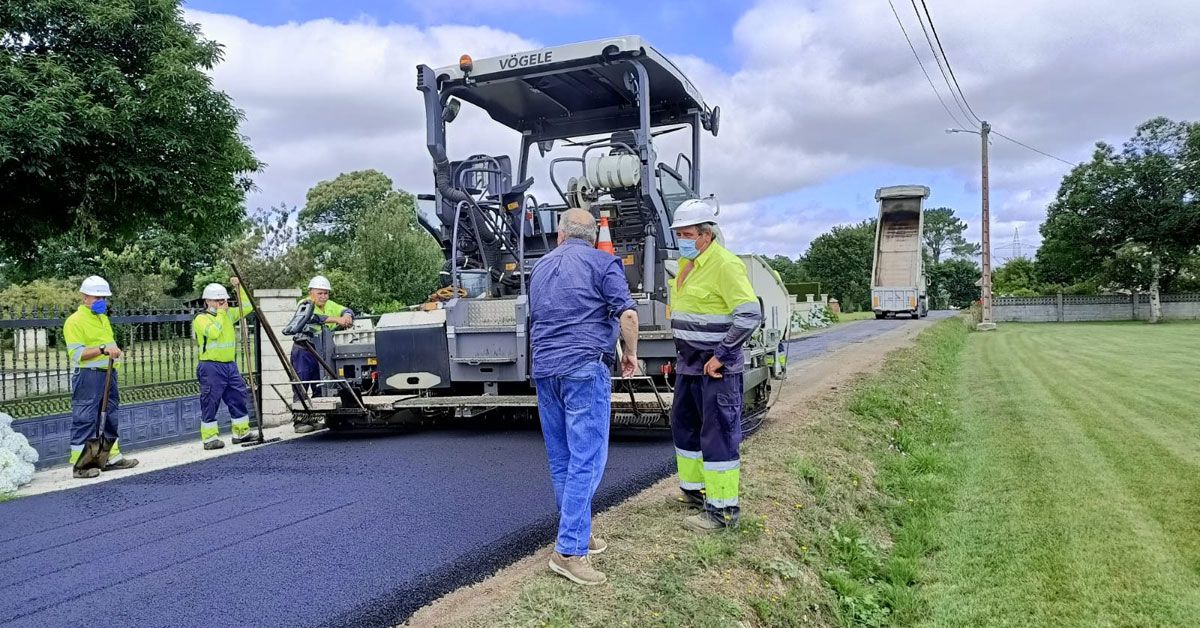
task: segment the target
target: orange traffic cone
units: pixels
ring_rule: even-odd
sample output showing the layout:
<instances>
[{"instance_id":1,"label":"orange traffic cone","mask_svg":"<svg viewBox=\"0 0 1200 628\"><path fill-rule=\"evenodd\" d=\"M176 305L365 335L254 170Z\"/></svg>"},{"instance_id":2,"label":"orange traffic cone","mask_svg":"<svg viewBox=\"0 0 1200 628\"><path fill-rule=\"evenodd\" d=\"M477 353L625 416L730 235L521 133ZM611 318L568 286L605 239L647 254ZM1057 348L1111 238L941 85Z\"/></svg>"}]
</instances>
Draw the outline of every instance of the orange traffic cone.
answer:
<instances>
[{"instance_id":1,"label":"orange traffic cone","mask_svg":"<svg viewBox=\"0 0 1200 628\"><path fill-rule=\"evenodd\" d=\"M600 219L599 232L596 248L607 253L615 255L615 249L612 240L607 217L603 215Z\"/></svg>"}]
</instances>

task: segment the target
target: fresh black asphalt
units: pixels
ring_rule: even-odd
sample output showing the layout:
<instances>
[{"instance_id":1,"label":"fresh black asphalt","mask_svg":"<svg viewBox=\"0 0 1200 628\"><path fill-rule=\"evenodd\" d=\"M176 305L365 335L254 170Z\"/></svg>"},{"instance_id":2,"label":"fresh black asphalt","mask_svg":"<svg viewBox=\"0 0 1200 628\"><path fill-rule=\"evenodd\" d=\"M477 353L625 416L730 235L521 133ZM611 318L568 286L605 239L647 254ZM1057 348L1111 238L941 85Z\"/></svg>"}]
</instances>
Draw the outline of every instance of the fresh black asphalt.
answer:
<instances>
[{"instance_id":1,"label":"fresh black asphalt","mask_svg":"<svg viewBox=\"0 0 1200 628\"><path fill-rule=\"evenodd\" d=\"M323 434L159 471L0 504L0 626L349 626L394 625L442 594L483 577L552 541L556 518L543 445L536 429L506 426L382 435L342 436ZM617 503L674 471L672 444L663 436L624 437L613 441L604 480L595 499L598 510ZM790 365L819 356L910 322L872 319L790 342Z\"/></svg>"}]
</instances>

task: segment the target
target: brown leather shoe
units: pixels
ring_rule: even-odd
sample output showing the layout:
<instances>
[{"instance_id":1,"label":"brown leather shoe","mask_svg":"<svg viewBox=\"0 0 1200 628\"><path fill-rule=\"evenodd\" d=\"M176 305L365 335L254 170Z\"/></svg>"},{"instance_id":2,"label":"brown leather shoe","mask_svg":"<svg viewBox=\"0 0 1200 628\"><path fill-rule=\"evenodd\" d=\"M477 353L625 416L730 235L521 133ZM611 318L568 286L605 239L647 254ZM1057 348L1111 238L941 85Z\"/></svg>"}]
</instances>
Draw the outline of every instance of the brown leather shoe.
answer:
<instances>
[{"instance_id":1,"label":"brown leather shoe","mask_svg":"<svg viewBox=\"0 0 1200 628\"><path fill-rule=\"evenodd\" d=\"M75 468L72 473L74 478L79 479L89 479L98 477L101 473L100 469L93 467L83 469Z\"/></svg>"},{"instance_id":2,"label":"brown leather shoe","mask_svg":"<svg viewBox=\"0 0 1200 628\"><path fill-rule=\"evenodd\" d=\"M703 512L687 517L684 521L685 527L696 532L703 533L710 533L732 527L737 524L719 521L718 519L707 512Z\"/></svg>"},{"instance_id":3,"label":"brown leather shoe","mask_svg":"<svg viewBox=\"0 0 1200 628\"><path fill-rule=\"evenodd\" d=\"M130 469L136 467L139 463L139 460L127 457L123 457L117 462L108 464L103 467L103 471L107 472L110 471Z\"/></svg>"},{"instance_id":4,"label":"brown leather shoe","mask_svg":"<svg viewBox=\"0 0 1200 628\"><path fill-rule=\"evenodd\" d=\"M605 575L592 567L588 556L564 556L556 552L552 552L548 567L553 571L580 585L593 586L605 583L607 579Z\"/></svg>"},{"instance_id":5,"label":"brown leather shoe","mask_svg":"<svg viewBox=\"0 0 1200 628\"><path fill-rule=\"evenodd\" d=\"M590 556L600 554L607 550L608 544L601 538L593 535L589 537L588 554Z\"/></svg>"}]
</instances>

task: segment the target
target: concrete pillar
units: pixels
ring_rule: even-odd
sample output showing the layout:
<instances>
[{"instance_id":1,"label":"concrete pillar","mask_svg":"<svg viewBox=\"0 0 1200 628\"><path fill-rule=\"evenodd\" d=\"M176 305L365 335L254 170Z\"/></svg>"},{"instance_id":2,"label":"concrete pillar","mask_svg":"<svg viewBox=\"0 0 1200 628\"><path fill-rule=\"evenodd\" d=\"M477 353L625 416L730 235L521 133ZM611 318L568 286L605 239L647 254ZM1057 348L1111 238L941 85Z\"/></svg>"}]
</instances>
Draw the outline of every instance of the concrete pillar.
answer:
<instances>
[{"instance_id":1,"label":"concrete pillar","mask_svg":"<svg viewBox=\"0 0 1200 628\"><path fill-rule=\"evenodd\" d=\"M21 354L28 352L44 351L47 347L47 330L43 328L36 329L27 329L17 330L14 336L14 353Z\"/></svg>"},{"instance_id":2,"label":"concrete pillar","mask_svg":"<svg viewBox=\"0 0 1200 628\"><path fill-rule=\"evenodd\" d=\"M262 359L261 380L264 422L264 426L275 426L289 423L293 420L289 405L279 398L281 393L286 399L291 400L291 389L280 386L278 395L272 384L285 384L289 382L288 374L265 333L260 336L260 348ZM282 335L282 331L294 314L301 294L300 289L261 289L253 291L260 314L267 321L276 335L286 355L290 353L292 345L290 338Z\"/></svg>"},{"instance_id":3,"label":"concrete pillar","mask_svg":"<svg viewBox=\"0 0 1200 628\"><path fill-rule=\"evenodd\" d=\"M1058 292L1056 296L1056 308L1057 322L1064 322L1065 317L1064 314L1064 301L1062 292Z\"/></svg>"}]
</instances>

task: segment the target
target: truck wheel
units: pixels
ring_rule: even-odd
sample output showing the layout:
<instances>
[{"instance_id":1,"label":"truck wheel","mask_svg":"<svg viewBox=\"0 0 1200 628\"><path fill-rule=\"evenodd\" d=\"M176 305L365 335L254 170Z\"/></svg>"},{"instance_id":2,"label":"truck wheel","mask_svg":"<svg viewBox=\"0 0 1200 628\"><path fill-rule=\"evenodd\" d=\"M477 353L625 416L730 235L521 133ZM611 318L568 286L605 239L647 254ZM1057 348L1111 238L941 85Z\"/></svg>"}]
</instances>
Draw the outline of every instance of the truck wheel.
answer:
<instances>
[{"instance_id":1,"label":"truck wheel","mask_svg":"<svg viewBox=\"0 0 1200 628\"><path fill-rule=\"evenodd\" d=\"M875 312L875 317L877 320L885 318L885 314L882 312Z\"/></svg>"}]
</instances>

